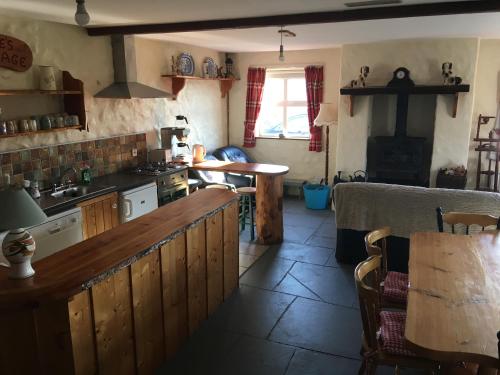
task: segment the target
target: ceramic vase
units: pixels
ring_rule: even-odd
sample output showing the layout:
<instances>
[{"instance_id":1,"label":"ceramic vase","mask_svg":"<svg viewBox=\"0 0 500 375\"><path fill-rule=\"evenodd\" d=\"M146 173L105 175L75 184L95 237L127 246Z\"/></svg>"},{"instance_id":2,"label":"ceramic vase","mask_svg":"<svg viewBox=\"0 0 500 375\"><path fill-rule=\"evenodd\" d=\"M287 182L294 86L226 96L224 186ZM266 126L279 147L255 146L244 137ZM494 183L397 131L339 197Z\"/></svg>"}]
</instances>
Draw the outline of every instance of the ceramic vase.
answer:
<instances>
[{"instance_id":1,"label":"ceramic vase","mask_svg":"<svg viewBox=\"0 0 500 375\"><path fill-rule=\"evenodd\" d=\"M35 241L29 232L22 228L18 228L10 231L5 237L2 244L2 250L3 254L10 264L10 269L9 278L16 279L23 279L34 275L35 272L31 265L31 259L35 250Z\"/></svg>"},{"instance_id":2,"label":"ceramic vase","mask_svg":"<svg viewBox=\"0 0 500 375\"><path fill-rule=\"evenodd\" d=\"M40 71L40 81L39 85L40 90L56 90L56 81L55 77L54 68L51 66L41 66L39 67Z\"/></svg>"}]
</instances>

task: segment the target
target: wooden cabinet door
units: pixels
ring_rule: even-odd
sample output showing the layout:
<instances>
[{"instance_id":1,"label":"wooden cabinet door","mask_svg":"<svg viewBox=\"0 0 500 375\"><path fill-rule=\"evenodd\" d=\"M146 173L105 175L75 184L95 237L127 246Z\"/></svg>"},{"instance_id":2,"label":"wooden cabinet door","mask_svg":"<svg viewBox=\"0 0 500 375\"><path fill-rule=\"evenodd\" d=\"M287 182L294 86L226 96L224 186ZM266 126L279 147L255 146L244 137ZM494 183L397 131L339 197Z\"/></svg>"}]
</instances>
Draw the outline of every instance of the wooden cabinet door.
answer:
<instances>
[{"instance_id":1,"label":"wooden cabinet door","mask_svg":"<svg viewBox=\"0 0 500 375\"><path fill-rule=\"evenodd\" d=\"M82 209L82 217L83 235L84 239L90 238L117 226L119 224L118 201L118 194L115 192L84 201L77 205Z\"/></svg>"}]
</instances>

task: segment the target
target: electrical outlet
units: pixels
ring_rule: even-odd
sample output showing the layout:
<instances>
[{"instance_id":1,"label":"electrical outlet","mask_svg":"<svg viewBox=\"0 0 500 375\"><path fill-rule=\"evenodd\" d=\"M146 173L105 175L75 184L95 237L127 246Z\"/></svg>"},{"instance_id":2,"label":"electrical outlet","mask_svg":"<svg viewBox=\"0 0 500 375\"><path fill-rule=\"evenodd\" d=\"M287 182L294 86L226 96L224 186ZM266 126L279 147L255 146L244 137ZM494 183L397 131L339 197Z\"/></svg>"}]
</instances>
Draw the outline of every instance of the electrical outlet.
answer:
<instances>
[{"instance_id":1,"label":"electrical outlet","mask_svg":"<svg viewBox=\"0 0 500 375\"><path fill-rule=\"evenodd\" d=\"M132 155L133 157L137 157L138 152L137 148L132 148Z\"/></svg>"}]
</instances>

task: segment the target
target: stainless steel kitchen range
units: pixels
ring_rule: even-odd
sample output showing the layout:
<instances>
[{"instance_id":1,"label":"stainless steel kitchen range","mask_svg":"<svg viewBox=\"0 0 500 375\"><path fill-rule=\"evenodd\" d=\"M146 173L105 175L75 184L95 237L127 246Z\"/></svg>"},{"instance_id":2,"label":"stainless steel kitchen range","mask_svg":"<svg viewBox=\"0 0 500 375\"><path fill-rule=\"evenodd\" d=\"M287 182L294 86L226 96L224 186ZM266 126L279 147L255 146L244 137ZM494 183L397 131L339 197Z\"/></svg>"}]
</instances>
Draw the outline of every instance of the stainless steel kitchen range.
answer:
<instances>
[{"instance_id":1,"label":"stainless steel kitchen range","mask_svg":"<svg viewBox=\"0 0 500 375\"><path fill-rule=\"evenodd\" d=\"M172 163L169 163L163 162L152 162L138 167L132 172L139 175L156 176L158 204L160 206L168 203L188 195L189 193L187 172L188 168L186 166Z\"/></svg>"}]
</instances>

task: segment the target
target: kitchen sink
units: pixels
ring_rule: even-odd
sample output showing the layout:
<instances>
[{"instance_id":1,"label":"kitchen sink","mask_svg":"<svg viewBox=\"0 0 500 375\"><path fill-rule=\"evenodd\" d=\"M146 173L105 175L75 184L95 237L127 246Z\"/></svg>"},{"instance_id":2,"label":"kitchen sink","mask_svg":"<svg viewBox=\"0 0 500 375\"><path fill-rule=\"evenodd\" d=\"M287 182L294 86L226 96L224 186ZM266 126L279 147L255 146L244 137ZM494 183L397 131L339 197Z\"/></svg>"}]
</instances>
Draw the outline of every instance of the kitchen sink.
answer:
<instances>
[{"instance_id":1,"label":"kitchen sink","mask_svg":"<svg viewBox=\"0 0 500 375\"><path fill-rule=\"evenodd\" d=\"M93 185L77 185L73 186L51 193L50 195L55 198L59 198L80 197L85 196L91 194L97 193L101 191L107 190L111 187L107 186L106 187Z\"/></svg>"}]
</instances>

